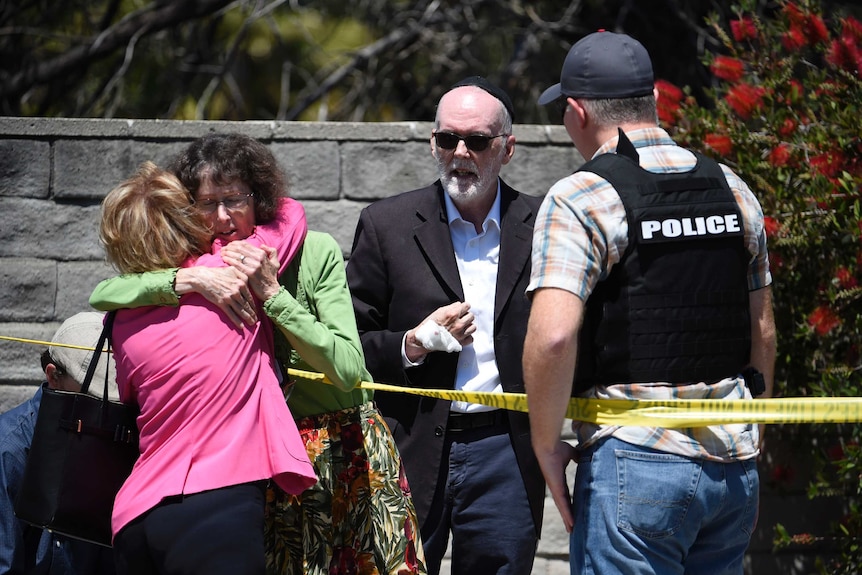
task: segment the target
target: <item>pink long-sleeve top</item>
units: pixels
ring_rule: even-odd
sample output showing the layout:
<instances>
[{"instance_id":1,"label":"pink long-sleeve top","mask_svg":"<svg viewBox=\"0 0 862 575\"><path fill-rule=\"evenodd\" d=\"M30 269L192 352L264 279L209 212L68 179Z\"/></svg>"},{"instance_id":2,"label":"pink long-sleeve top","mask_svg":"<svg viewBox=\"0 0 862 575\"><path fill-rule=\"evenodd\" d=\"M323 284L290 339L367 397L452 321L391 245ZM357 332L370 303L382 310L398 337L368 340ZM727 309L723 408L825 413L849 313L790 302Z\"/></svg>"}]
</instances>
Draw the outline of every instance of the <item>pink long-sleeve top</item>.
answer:
<instances>
[{"instance_id":1,"label":"pink long-sleeve top","mask_svg":"<svg viewBox=\"0 0 862 575\"><path fill-rule=\"evenodd\" d=\"M273 358L273 329L257 301L259 322L252 327L238 328L213 304L197 293L183 296L182 305L118 310L111 339L117 366L117 380L121 401L134 401L141 407L138 419L141 455L115 499L112 520L113 534L169 496L198 493L207 490L271 478L286 492L299 493L317 480L280 387ZM247 241L255 245L265 244L277 248L282 272L302 244L307 229L303 207L292 199L283 199L274 222L257 226ZM190 261L186 265L223 267L219 245L215 243L212 252Z\"/></svg>"}]
</instances>

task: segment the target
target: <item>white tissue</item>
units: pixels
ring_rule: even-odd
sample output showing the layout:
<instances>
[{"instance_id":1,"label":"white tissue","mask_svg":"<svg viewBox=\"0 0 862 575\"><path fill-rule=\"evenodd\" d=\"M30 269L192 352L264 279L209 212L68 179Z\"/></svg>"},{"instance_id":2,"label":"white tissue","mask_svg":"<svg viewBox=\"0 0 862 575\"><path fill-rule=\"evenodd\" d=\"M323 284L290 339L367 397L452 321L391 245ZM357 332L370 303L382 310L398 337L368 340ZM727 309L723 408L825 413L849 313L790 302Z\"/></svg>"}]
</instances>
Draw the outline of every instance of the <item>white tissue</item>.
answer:
<instances>
[{"instance_id":1,"label":"white tissue","mask_svg":"<svg viewBox=\"0 0 862 575\"><path fill-rule=\"evenodd\" d=\"M432 351L459 352L462 350L461 344L444 328L432 320L426 320L415 332L415 337L422 345L426 349Z\"/></svg>"}]
</instances>

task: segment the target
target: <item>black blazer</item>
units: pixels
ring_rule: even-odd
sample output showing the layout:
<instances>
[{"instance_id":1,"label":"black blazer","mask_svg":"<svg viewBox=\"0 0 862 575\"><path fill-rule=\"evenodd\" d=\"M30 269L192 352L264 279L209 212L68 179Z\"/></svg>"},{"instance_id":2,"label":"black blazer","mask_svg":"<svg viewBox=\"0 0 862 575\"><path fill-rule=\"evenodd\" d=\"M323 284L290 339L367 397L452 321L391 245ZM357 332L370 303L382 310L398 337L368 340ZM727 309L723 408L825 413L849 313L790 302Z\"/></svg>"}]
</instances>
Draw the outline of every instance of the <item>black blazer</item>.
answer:
<instances>
[{"instance_id":1,"label":"black blazer","mask_svg":"<svg viewBox=\"0 0 862 575\"><path fill-rule=\"evenodd\" d=\"M464 298L447 219L442 186L439 180L432 185L372 203L361 212L347 269L347 276L368 369L377 382L422 388L453 389L459 353L430 352L421 366L406 370L402 368L401 345L403 336L436 309ZM542 198L522 195L501 181L501 240L494 314L494 342L496 359L504 391L523 393L522 354L530 304L524 293L529 280L533 224ZM375 392L376 403L390 427L403 459L421 526L425 524L439 475L450 402L408 394ZM542 528L544 482L532 449L527 413L510 412L510 433L529 500L537 536Z\"/></svg>"}]
</instances>

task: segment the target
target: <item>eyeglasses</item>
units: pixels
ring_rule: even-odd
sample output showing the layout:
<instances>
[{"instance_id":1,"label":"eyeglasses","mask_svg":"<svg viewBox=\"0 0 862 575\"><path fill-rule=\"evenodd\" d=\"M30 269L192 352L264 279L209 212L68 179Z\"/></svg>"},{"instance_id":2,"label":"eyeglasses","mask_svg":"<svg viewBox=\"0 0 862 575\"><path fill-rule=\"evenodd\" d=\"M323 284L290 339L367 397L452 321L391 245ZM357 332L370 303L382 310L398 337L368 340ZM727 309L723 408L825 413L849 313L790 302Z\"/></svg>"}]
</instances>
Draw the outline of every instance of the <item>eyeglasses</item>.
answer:
<instances>
[{"instance_id":1,"label":"eyeglasses","mask_svg":"<svg viewBox=\"0 0 862 575\"><path fill-rule=\"evenodd\" d=\"M563 119L568 108L568 99L566 96L562 96L555 101L557 105L560 117Z\"/></svg>"},{"instance_id":2,"label":"eyeglasses","mask_svg":"<svg viewBox=\"0 0 862 575\"><path fill-rule=\"evenodd\" d=\"M219 199L207 198L195 202L194 206L201 211L207 213L216 213L220 204L224 206L227 211L235 211L244 208L248 205L248 199L254 194L236 194Z\"/></svg>"},{"instance_id":3,"label":"eyeglasses","mask_svg":"<svg viewBox=\"0 0 862 575\"><path fill-rule=\"evenodd\" d=\"M441 148L447 150L452 150L457 148L459 141L464 141L467 149L476 152L480 152L486 150L493 139L508 136L508 134L499 134L494 136L478 135L461 136L461 135L449 132L433 132L436 144Z\"/></svg>"}]
</instances>

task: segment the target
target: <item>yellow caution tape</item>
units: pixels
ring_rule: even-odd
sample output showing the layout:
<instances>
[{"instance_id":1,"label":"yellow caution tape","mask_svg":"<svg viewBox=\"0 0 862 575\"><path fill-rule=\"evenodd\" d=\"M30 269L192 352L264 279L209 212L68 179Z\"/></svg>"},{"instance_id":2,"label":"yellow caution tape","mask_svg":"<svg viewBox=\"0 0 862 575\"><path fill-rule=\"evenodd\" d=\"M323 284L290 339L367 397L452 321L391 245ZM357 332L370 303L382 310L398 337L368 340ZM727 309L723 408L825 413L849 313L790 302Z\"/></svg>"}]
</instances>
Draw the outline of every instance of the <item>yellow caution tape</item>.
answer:
<instances>
[{"instance_id":1,"label":"yellow caution tape","mask_svg":"<svg viewBox=\"0 0 862 575\"><path fill-rule=\"evenodd\" d=\"M570 400L566 415L569 419L605 425L626 425L671 428L683 428L742 423L780 424L785 423L862 423L862 397L811 397L807 398L777 398L750 400L701 399L697 400L676 399L672 400L618 400L575 398ZM513 411L528 412L527 395L522 393L467 392L450 390L414 388L371 382L361 382L360 387L371 390L404 393L448 400L470 402ZM304 370L288 369L289 376L309 381L332 384L323 374ZM43 341L0 336L0 339L40 345L61 345L78 349L94 350L90 347L59 344Z\"/></svg>"},{"instance_id":2,"label":"yellow caution tape","mask_svg":"<svg viewBox=\"0 0 862 575\"><path fill-rule=\"evenodd\" d=\"M55 347L61 347L89 351L93 351L96 349L91 346L82 346L71 344L58 343L46 341L12 337L6 336L0 336L0 340L4 340L17 342ZM102 351L110 351L104 349Z\"/></svg>"},{"instance_id":3,"label":"yellow caution tape","mask_svg":"<svg viewBox=\"0 0 862 575\"><path fill-rule=\"evenodd\" d=\"M816 397L812 398L777 398L750 400L724 400L716 399L632 400L571 398L566 414L566 418L605 425L626 425L671 428L682 428L743 423L847 423L862 422L862 397ZM406 393L442 399L471 402L514 411L528 412L527 394L517 393L462 392L449 390L410 388L363 381L360 386L366 389ZM290 369L290 376L329 384L325 376L312 372Z\"/></svg>"}]
</instances>

